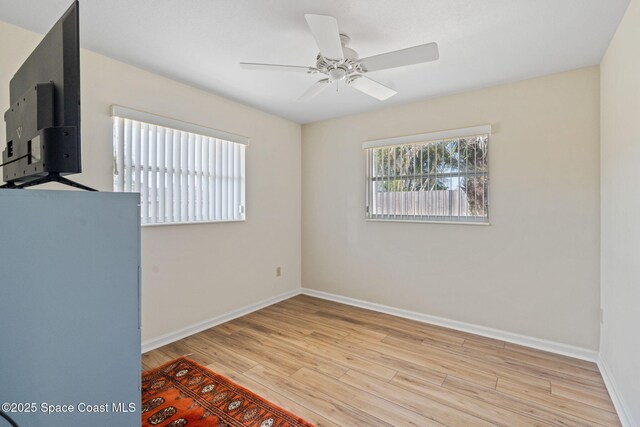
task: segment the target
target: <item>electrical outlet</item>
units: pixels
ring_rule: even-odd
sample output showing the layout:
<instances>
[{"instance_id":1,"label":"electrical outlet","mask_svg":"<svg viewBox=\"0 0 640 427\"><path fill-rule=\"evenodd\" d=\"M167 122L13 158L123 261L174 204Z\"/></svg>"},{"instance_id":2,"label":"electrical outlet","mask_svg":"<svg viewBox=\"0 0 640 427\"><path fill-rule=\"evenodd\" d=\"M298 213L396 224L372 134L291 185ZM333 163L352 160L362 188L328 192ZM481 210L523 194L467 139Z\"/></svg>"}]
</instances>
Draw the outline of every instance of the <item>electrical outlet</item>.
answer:
<instances>
[{"instance_id":1,"label":"electrical outlet","mask_svg":"<svg viewBox=\"0 0 640 427\"><path fill-rule=\"evenodd\" d=\"M276 267L276 277L280 277L282 274L281 267Z\"/></svg>"}]
</instances>

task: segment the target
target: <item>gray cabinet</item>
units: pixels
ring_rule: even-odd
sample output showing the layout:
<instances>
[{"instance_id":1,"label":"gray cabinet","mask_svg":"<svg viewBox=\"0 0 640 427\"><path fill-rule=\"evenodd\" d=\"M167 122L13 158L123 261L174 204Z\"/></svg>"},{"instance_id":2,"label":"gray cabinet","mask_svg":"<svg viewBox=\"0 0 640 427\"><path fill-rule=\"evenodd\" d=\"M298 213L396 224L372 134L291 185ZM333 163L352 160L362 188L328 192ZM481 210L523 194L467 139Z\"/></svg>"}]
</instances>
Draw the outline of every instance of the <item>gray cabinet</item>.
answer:
<instances>
[{"instance_id":1,"label":"gray cabinet","mask_svg":"<svg viewBox=\"0 0 640 427\"><path fill-rule=\"evenodd\" d=\"M21 426L73 426L140 425L140 238L139 195L129 193L98 193L74 191L10 190L0 190L0 403L8 402L20 405L29 413L8 413ZM51 408L55 411L74 411L46 413Z\"/></svg>"}]
</instances>

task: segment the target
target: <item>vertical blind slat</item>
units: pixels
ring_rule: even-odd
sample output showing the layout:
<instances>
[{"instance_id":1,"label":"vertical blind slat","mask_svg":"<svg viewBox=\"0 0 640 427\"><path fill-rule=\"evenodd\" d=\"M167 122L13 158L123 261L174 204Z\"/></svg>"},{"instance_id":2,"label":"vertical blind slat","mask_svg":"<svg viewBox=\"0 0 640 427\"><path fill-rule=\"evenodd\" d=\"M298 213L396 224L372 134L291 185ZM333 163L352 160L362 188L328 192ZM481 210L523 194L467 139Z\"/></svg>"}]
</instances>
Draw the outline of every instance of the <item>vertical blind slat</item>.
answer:
<instances>
[{"instance_id":1,"label":"vertical blind slat","mask_svg":"<svg viewBox=\"0 0 640 427\"><path fill-rule=\"evenodd\" d=\"M221 166L221 199L220 203L221 211L221 215L220 219L224 220L228 219L227 214L227 209L222 209L223 203L227 201L227 197L228 191L227 187L228 173L228 160L227 162L228 148L226 142L221 141L221 153L222 151L221 159L222 157Z\"/></svg>"},{"instance_id":2,"label":"vertical blind slat","mask_svg":"<svg viewBox=\"0 0 640 427\"><path fill-rule=\"evenodd\" d=\"M208 220L215 220L215 193L214 195L215 187L215 163L215 138L208 138L208 168L207 172L209 177L208 194L208 199L209 203L208 210Z\"/></svg>"},{"instance_id":3,"label":"vertical blind slat","mask_svg":"<svg viewBox=\"0 0 640 427\"><path fill-rule=\"evenodd\" d=\"M370 198L370 193L368 189L370 181L370 164L369 166L370 151L368 150L366 151L365 164L365 204L366 214L368 215L370 207L369 196Z\"/></svg>"},{"instance_id":4,"label":"vertical blind slat","mask_svg":"<svg viewBox=\"0 0 640 427\"><path fill-rule=\"evenodd\" d=\"M240 179L241 183L240 188L240 201L242 209L240 219L246 219L246 193L245 195L246 189L245 190L246 182L246 166L245 164L246 148L244 145L240 145L241 156L240 165Z\"/></svg>"},{"instance_id":5,"label":"vertical blind slat","mask_svg":"<svg viewBox=\"0 0 640 427\"><path fill-rule=\"evenodd\" d=\"M205 173L205 168L207 156L205 152L206 143L208 140L208 138L203 136L201 138L201 143L199 149L199 156L200 158L198 172L200 176L200 184L199 188L200 202L200 220L207 220L206 213L208 202L209 201L205 199L208 195L207 183L207 179Z\"/></svg>"},{"instance_id":6,"label":"vertical blind slat","mask_svg":"<svg viewBox=\"0 0 640 427\"><path fill-rule=\"evenodd\" d=\"M141 160L141 223L145 224L149 222L148 198L149 198L149 175L148 171L149 161L149 146L148 142L149 132L149 128L147 124L143 123L140 130Z\"/></svg>"},{"instance_id":7,"label":"vertical blind slat","mask_svg":"<svg viewBox=\"0 0 640 427\"><path fill-rule=\"evenodd\" d=\"M176 222L180 222L181 218L180 205L181 207L181 184L180 180L181 176L180 169L180 156L181 152L180 141L180 131L174 130L172 138L173 157L172 167L173 165L173 207L172 205L173 219Z\"/></svg>"},{"instance_id":8,"label":"vertical blind slat","mask_svg":"<svg viewBox=\"0 0 640 427\"><path fill-rule=\"evenodd\" d=\"M132 128L133 159L132 159L134 167L134 177L133 179L134 183L132 189L133 192L140 192L141 187L140 183L141 173L141 155L140 132L140 122L134 121Z\"/></svg>"},{"instance_id":9,"label":"vertical blind slat","mask_svg":"<svg viewBox=\"0 0 640 427\"><path fill-rule=\"evenodd\" d=\"M157 157L156 125L150 125L149 130L149 183L150 189L149 212L150 222L154 223L157 222Z\"/></svg>"},{"instance_id":10,"label":"vertical blind slat","mask_svg":"<svg viewBox=\"0 0 640 427\"><path fill-rule=\"evenodd\" d=\"M188 141L189 135L185 132L180 132L181 170L180 174L181 190L180 192L181 196L181 212L180 219L185 222L189 220L188 213L189 194L188 175Z\"/></svg>"},{"instance_id":11,"label":"vertical blind slat","mask_svg":"<svg viewBox=\"0 0 640 427\"><path fill-rule=\"evenodd\" d=\"M173 182L174 173L173 164L173 130L168 128L165 130L165 157L166 173L165 180L166 184L165 205L165 212L166 222L170 223L174 222L173 215L173 196L174 198L173 189L174 189Z\"/></svg>"},{"instance_id":12,"label":"vertical blind slat","mask_svg":"<svg viewBox=\"0 0 640 427\"><path fill-rule=\"evenodd\" d=\"M202 140L202 136L196 134L194 141L194 161L195 161L193 170L195 182L194 195L194 213L196 221L201 221L202 219L201 215L202 211L201 207L202 205L202 195L201 190L202 186L201 173L201 151L200 147Z\"/></svg>"},{"instance_id":13,"label":"vertical blind slat","mask_svg":"<svg viewBox=\"0 0 640 427\"><path fill-rule=\"evenodd\" d=\"M124 120L124 158L123 162L124 164L123 185L124 191L131 191L132 163L132 124L130 120Z\"/></svg>"},{"instance_id":14,"label":"vertical blind slat","mask_svg":"<svg viewBox=\"0 0 640 427\"><path fill-rule=\"evenodd\" d=\"M234 159L235 163L234 168L234 178L233 182L234 186L234 203L233 205L234 219L240 219L240 172L241 167L240 162L240 148L239 144L233 144L234 150Z\"/></svg>"},{"instance_id":15,"label":"vertical blind slat","mask_svg":"<svg viewBox=\"0 0 640 427\"><path fill-rule=\"evenodd\" d=\"M124 119L117 119L116 122L114 131L116 132L117 138L115 142L114 147L116 152L115 165L116 170L115 173L115 183L116 191L124 191L124 123Z\"/></svg>"},{"instance_id":16,"label":"vertical blind slat","mask_svg":"<svg viewBox=\"0 0 640 427\"><path fill-rule=\"evenodd\" d=\"M166 175L165 168L166 170L165 155L165 138L166 128L158 126L156 135L157 153L157 168L158 172L157 177L157 190L158 194L157 209L157 222L165 222L165 192L166 184L165 179Z\"/></svg>"},{"instance_id":17,"label":"vertical blind slat","mask_svg":"<svg viewBox=\"0 0 640 427\"><path fill-rule=\"evenodd\" d=\"M231 200L229 205L230 211L230 219L236 219L238 214L238 198L236 194L236 179L237 169L236 158L237 154L236 149L236 144L231 144L230 149L232 150L232 154L230 160L232 164L232 172L230 175L230 190L232 195Z\"/></svg>"},{"instance_id":18,"label":"vertical blind slat","mask_svg":"<svg viewBox=\"0 0 640 427\"><path fill-rule=\"evenodd\" d=\"M202 191L202 219L206 221L210 220L209 213L209 183L208 168L209 148L209 137L202 137L202 144L201 165L202 183L203 183L201 191Z\"/></svg>"},{"instance_id":19,"label":"vertical blind slat","mask_svg":"<svg viewBox=\"0 0 640 427\"><path fill-rule=\"evenodd\" d=\"M194 174L195 162L195 134L189 134L188 137L188 205L188 221L195 221L195 178Z\"/></svg>"},{"instance_id":20,"label":"vertical blind slat","mask_svg":"<svg viewBox=\"0 0 640 427\"><path fill-rule=\"evenodd\" d=\"M122 175L122 179L124 191L130 191L131 172L130 171L131 162L130 158L131 146L131 124L129 120L125 120L124 123L123 135L124 139L123 151L124 157L123 163L124 167Z\"/></svg>"},{"instance_id":21,"label":"vertical blind slat","mask_svg":"<svg viewBox=\"0 0 640 427\"><path fill-rule=\"evenodd\" d=\"M222 220L222 144L220 139L216 139L215 146L215 185L216 205L215 220Z\"/></svg>"},{"instance_id":22,"label":"vertical blind slat","mask_svg":"<svg viewBox=\"0 0 640 427\"><path fill-rule=\"evenodd\" d=\"M228 164L227 175L227 219L230 220L234 219L233 214L233 173L234 161L233 157L235 153L231 144L227 143L228 155L227 160Z\"/></svg>"}]
</instances>

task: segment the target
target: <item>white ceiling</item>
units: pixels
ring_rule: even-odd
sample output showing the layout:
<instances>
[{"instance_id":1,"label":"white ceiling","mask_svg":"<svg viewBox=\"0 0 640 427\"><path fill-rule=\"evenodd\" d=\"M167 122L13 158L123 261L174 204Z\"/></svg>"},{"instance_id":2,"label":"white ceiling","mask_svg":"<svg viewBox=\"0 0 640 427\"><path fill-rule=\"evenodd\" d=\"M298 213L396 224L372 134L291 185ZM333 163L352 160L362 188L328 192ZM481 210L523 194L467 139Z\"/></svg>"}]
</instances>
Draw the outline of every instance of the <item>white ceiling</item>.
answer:
<instances>
[{"instance_id":1,"label":"white ceiling","mask_svg":"<svg viewBox=\"0 0 640 427\"><path fill-rule=\"evenodd\" d=\"M83 47L301 123L307 123L420 99L504 83L599 63L630 0L107 0L81 0L81 39ZM320 77L315 75L270 71L242 70L237 63L241 61L313 66L318 50L305 22L304 13L328 14L336 17L341 31L351 36L351 47L363 57L434 41L440 45L440 60L432 63L370 73L370 77L398 91L397 95L381 103L348 87L325 91L312 100L302 103L295 100ZM0 19L43 34L72 2L68 0L0 0Z\"/></svg>"}]
</instances>

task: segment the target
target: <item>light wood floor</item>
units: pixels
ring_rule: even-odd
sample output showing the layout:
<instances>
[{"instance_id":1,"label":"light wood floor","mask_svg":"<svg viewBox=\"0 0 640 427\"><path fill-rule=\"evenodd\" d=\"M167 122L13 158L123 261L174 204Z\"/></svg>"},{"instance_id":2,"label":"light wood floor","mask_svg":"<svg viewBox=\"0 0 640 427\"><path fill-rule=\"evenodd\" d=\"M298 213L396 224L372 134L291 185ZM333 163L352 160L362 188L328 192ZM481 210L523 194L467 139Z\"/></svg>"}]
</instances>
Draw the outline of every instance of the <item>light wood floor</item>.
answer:
<instances>
[{"instance_id":1,"label":"light wood floor","mask_svg":"<svg viewBox=\"0 0 640 427\"><path fill-rule=\"evenodd\" d=\"M144 369L150 369L178 356L190 354L190 358L231 379L276 404L295 413L318 426L533 426L579 426L620 425L596 364L478 336L305 296L298 296L142 355Z\"/></svg>"}]
</instances>

